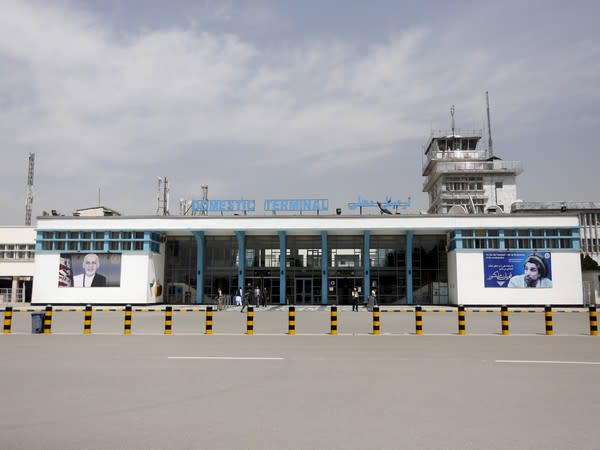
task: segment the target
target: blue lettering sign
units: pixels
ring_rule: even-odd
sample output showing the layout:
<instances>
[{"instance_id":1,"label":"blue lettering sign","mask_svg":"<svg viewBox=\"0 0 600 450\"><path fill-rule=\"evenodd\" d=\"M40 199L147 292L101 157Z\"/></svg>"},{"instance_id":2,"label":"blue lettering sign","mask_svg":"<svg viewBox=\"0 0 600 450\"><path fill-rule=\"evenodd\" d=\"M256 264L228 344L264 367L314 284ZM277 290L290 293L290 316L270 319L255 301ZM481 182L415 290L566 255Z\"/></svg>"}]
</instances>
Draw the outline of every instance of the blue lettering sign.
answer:
<instances>
[{"instance_id":1,"label":"blue lettering sign","mask_svg":"<svg viewBox=\"0 0 600 450\"><path fill-rule=\"evenodd\" d=\"M255 211L255 200L192 200L191 208L192 212L218 212Z\"/></svg>"},{"instance_id":2,"label":"blue lettering sign","mask_svg":"<svg viewBox=\"0 0 600 450\"><path fill-rule=\"evenodd\" d=\"M328 199L268 199L264 201L264 211L328 211Z\"/></svg>"}]
</instances>

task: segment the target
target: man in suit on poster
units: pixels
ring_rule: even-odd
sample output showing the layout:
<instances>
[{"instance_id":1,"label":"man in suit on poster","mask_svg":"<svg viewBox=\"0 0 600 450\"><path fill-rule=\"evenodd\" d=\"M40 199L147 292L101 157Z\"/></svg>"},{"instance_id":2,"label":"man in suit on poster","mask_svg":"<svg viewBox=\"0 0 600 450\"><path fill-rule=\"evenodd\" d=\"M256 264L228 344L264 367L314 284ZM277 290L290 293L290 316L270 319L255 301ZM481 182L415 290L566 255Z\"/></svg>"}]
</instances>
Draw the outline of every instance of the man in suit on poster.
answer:
<instances>
[{"instance_id":1,"label":"man in suit on poster","mask_svg":"<svg viewBox=\"0 0 600 450\"><path fill-rule=\"evenodd\" d=\"M97 254L92 253L85 256L82 265L84 273L75 276L73 280L74 287L106 287L106 277L96 272L100 266L99 258Z\"/></svg>"}]
</instances>

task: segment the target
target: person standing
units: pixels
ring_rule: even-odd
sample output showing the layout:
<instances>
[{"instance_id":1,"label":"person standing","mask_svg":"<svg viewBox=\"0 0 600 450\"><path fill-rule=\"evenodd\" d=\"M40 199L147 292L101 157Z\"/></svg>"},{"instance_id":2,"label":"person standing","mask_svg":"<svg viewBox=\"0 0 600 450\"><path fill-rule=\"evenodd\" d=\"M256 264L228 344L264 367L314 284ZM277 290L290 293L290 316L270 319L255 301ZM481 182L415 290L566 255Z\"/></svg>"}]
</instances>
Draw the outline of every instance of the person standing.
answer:
<instances>
[{"instance_id":1,"label":"person standing","mask_svg":"<svg viewBox=\"0 0 600 450\"><path fill-rule=\"evenodd\" d=\"M218 288L217 295L217 310L219 311L223 310L224 305L223 304L223 296L221 288Z\"/></svg>"},{"instance_id":2,"label":"person standing","mask_svg":"<svg viewBox=\"0 0 600 450\"><path fill-rule=\"evenodd\" d=\"M359 300L359 293L357 289L357 287L354 287L351 294L352 298L352 310L358 312Z\"/></svg>"},{"instance_id":3,"label":"person standing","mask_svg":"<svg viewBox=\"0 0 600 450\"><path fill-rule=\"evenodd\" d=\"M263 306L266 308L268 306L269 302L269 296L268 291L266 287L264 287L263 290L261 298Z\"/></svg>"},{"instance_id":4,"label":"person standing","mask_svg":"<svg viewBox=\"0 0 600 450\"><path fill-rule=\"evenodd\" d=\"M254 291L254 301L256 302L256 306L257 308L260 306L261 302L261 291L258 285L256 285Z\"/></svg>"},{"instance_id":5,"label":"person standing","mask_svg":"<svg viewBox=\"0 0 600 450\"><path fill-rule=\"evenodd\" d=\"M367 307L368 311L373 311L373 306L376 306L377 304L376 293L375 289L373 289L370 294L368 298L368 302Z\"/></svg>"}]
</instances>

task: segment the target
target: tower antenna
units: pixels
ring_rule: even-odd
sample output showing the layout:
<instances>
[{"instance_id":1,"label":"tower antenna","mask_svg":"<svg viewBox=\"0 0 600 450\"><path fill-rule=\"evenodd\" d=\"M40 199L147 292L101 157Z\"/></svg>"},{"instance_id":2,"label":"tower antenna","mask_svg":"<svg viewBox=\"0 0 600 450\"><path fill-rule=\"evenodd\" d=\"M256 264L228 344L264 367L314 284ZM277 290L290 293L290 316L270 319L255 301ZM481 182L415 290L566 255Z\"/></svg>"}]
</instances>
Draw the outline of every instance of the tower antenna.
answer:
<instances>
[{"instance_id":1,"label":"tower antenna","mask_svg":"<svg viewBox=\"0 0 600 450\"><path fill-rule=\"evenodd\" d=\"M203 185L201 186L202 192L202 200L206 201L207 199L208 201L208 185ZM203 211L202 214L203 215L207 215L208 213L207 211Z\"/></svg>"},{"instance_id":2,"label":"tower antenna","mask_svg":"<svg viewBox=\"0 0 600 450\"><path fill-rule=\"evenodd\" d=\"M161 215L165 216L170 215L169 208L169 183L167 177L158 177L157 207L156 215Z\"/></svg>"},{"instance_id":3,"label":"tower antenna","mask_svg":"<svg viewBox=\"0 0 600 450\"><path fill-rule=\"evenodd\" d=\"M488 137L488 157L493 157L493 146L491 130L490 112L488 91L486 91L486 101L487 115Z\"/></svg>"},{"instance_id":4,"label":"tower antenna","mask_svg":"<svg viewBox=\"0 0 600 450\"><path fill-rule=\"evenodd\" d=\"M27 189L26 208L25 221L25 225L31 226L31 221L33 198L33 187L34 173L35 157L35 153L29 153L28 172Z\"/></svg>"},{"instance_id":5,"label":"tower antenna","mask_svg":"<svg viewBox=\"0 0 600 450\"><path fill-rule=\"evenodd\" d=\"M451 116L451 121L452 135L454 138L455 134L455 121L454 117L455 111L455 107L453 104L450 110Z\"/></svg>"}]
</instances>

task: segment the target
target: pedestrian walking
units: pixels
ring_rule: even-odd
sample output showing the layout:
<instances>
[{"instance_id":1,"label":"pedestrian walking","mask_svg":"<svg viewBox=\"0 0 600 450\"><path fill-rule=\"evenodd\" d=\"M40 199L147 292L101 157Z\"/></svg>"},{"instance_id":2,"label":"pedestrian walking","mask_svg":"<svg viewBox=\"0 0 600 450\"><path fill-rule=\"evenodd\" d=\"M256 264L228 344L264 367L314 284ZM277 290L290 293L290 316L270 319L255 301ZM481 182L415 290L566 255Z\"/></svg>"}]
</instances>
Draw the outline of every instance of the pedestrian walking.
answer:
<instances>
[{"instance_id":1,"label":"pedestrian walking","mask_svg":"<svg viewBox=\"0 0 600 450\"><path fill-rule=\"evenodd\" d=\"M240 311L242 313L243 313L245 308L246 310L248 305L249 305L251 294L251 290L247 289L246 291L242 292L242 307Z\"/></svg>"},{"instance_id":2,"label":"pedestrian walking","mask_svg":"<svg viewBox=\"0 0 600 450\"><path fill-rule=\"evenodd\" d=\"M261 298L263 306L266 308L268 305L270 301L269 295L268 291L266 287L264 287L263 290Z\"/></svg>"},{"instance_id":3,"label":"pedestrian walking","mask_svg":"<svg viewBox=\"0 0 600 450\"><path fill-rule=\"evenodd\" d=\"M352 310L358 312L359 300L359 293L357 287L354 287L351 294L352 298Z\"/></svg>"}]
</instances>

